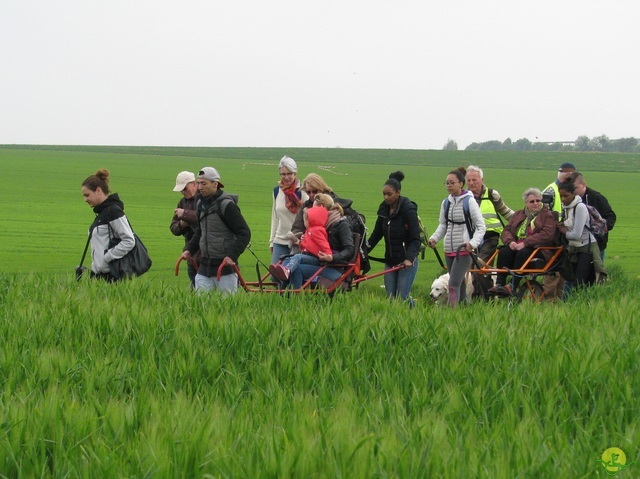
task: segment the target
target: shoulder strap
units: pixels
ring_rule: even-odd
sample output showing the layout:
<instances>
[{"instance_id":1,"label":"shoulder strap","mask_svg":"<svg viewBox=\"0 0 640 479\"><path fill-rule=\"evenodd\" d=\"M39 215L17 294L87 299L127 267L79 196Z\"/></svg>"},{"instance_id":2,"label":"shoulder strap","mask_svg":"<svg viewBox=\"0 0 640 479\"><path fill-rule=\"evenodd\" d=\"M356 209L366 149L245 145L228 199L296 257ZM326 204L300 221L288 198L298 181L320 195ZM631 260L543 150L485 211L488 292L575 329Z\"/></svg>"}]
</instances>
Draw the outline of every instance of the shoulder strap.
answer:
<instances>
[{"instance_id":1,"label":"shoulder strap","mask_svg":"<svg viewBox=\"0 0 640 479\"><path fill-rule=\"evenodd\" d=\"M469 201L471 197L467 195L463 197L463 208L464 222L467 228L470 238L472 237L475 229L472 222L469 207ZM444 214L446 223L463 224L452 221L448 218L448 214L450 207L450 200L446 196L444 206Z\"/></svg>"},{"instance_id":2,"label":"shoulder strap","mask_svg":"<svg viewBox=\"0 0 640 479\"><path fill-rule=\"evenodd\" d=\"M221 220L226 227L231 231L231 229L228 224L224 216L224 212L226 208L230 202L234 202L232 198L226 197L228 198L223 198L220 202L220 204L218 210L218 214Z\"/></svg>"},{"instance_id":3,"label":"shoulder strap","mask_svg":"<svg viewBox=\"0 0 640 479\"><path fill-rule=\"evenodd\" d=\"M79 265L81 268L83 264L87 253L91 238L93 230L90 230L86 244Z\"/></svg>"},{"instance_id":4,"label":"shoulder strap","mask_svg":"<svg viewBox=\"0 0 640 479\"><path fill-rule=\"evenodd\" d=\"M278 195L280 188L280 186L275 186L274 189L273 194L274 192L274 199L276 199ZM302 193L301 188L296 188L296 196L299 198L297 199L302 199Z\"/></svg>"},{"instance_id":5,"label":"shoulder strap","mask_svg":"<svg viewBox=\"0 0 640 479\"><path fill-rule=\"evenodd\" d=\"M469 238L472 239L475 228L473 226L469 206L470 196L466 195L463 199L463 212L466 226L469 234Z\"/></svg>"}]
</instances>

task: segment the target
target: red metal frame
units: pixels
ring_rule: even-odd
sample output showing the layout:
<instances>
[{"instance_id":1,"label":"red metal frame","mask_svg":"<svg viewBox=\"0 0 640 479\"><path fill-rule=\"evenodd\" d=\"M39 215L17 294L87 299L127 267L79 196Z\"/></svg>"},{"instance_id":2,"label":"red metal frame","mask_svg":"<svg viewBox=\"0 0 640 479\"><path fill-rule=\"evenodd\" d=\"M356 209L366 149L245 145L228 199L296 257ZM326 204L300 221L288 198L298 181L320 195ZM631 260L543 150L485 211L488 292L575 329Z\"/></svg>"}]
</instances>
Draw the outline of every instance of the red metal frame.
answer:
<instances>
[{"instance_id":1,"label":"red metal frame","mask_svg":"<svg viewBox=\"0 0 640 479\"><path fill-rule=\"evenodd\" d=\"M361 255L358 253L354 262L346 263L327 264L323 265L309 278L304 282L301 288L295 289L288 288L282 289L280 283L271 281L269 271L256 281L246 281L237 264L229 265L225 263L221 264L217 273L217 279L220 279L224 266L230 266L238 276L239 285L247 292L276 293L281 294L285 293L320 292L330 294L334 292L344 284L348 287L356 286L360 283L401 269L406 268L404 264L397 265L388 269L368 275L361 273ZM336 280L329 284L325 284L320 287L314 287L318 280L322 279L321 274L327 267L336 268L343 268L344 270L341 276ZM175 275L178 276L180 264L184 259L181 255L175 266ZM189 262L198 270L197 264L191 257Z\"/></svg>"}]
</instances>

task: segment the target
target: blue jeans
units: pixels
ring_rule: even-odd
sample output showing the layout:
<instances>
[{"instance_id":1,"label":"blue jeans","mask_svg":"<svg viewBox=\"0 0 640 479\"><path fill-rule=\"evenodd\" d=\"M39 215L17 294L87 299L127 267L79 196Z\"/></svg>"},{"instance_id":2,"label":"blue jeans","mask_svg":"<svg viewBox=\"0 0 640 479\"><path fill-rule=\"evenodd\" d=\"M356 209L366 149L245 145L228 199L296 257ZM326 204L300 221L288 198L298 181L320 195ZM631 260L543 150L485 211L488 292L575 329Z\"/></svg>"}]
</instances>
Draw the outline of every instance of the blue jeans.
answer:
<instances>
[{"instance_id":1,"label":"blue jeans","mask_svg":"<svg viewBox=\"0 0 640 479\"><path fill-rule=\"evenodd\" d=\"M321 267L318 265L301 263L297 269L291 272L289 279L291 288L296 289L301 288L303 283L315 274ZM319 276L326 278L332 281L336 281L343 273L342 271L334 268L325 268Z\"/></svg>"},{"instance_id":2,"label":"blue jeans","mask_svg":"<svg viewBox=\"0 0 640 479\"><path fill-rule=\"evenodd\" d=\"M197 271L195 267L190 263L188 263L187 268L188 276L190 280L192 290L193 289L195 289L195 278L197 274Z\"/></svg>"},{"instance_id":3,"label":"blue jeans","mask_svg":"<svg viewBox=\"0 0 640 479\"><path fill-rule=\"evenodd\" d=\"M404 300L409 298L411 294L411 290L418 268L418 259L416 258L413 265L410 267L398 270L384 275L384 283L387 297L392 298L397 297ZM385 269L389 269L394 266L385 263Z\"/></svg>"},{"instance_id":4,"label":"blue jeans","mask_svg":"<svg viewBox=\"0 0 640 479\"><path fill-rule=\"evenodd\" d=\"M287 255L291 253L291 251L288 245L284 245L275 243L273 245L273 250L271 258L271 264L276 264L280 260L280 256L285 255Z\"/></svg>"},{"instance_id":5,"label":"blue jeans","mask_svg":"<svg viewBox=\"0 0 640 479\"><path fill-rule=\"evenodd\" d=\"M219 282L214 275L214 277L210 277L198 274L195 276L195 290L198 292L207 292L215 289L222 293L225 296L236 293L238 288L238 277L236 273L229 274L221 276Z\"/></svg>"},{"instance_id":6,"label":"blue jeans","mask_svg":"<svg viewBox=\"0 0 640 479\"><path fill-rule=\"evenodd\" d=\"M285 259L282 264L289 269L291 273L295 272L299 267L302 264L320 266L320 261L317 257L307 254L299 253Z\"/></svg>"}]
</instances>

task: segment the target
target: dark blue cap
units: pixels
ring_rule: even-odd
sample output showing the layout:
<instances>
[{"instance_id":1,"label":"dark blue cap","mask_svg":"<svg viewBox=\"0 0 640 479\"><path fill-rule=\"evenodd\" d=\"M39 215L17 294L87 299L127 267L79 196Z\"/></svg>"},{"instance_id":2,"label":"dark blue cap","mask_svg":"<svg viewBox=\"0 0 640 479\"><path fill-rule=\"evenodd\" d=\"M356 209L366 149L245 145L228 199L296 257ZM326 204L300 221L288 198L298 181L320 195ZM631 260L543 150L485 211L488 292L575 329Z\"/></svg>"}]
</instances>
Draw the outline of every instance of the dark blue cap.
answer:
<instances>
[{"instance_id":1,"label":"dark blue cap","mask_svg":"<svg viewBox=\"0 0 640 479\"><path fill-rule=\"evenodd\" d=\"M564 162L560 167L558 171L562 171L566 169L570 169L574 171L576 171L576 167L572 163L568 162Z\"/></svg>"}]
</instances>

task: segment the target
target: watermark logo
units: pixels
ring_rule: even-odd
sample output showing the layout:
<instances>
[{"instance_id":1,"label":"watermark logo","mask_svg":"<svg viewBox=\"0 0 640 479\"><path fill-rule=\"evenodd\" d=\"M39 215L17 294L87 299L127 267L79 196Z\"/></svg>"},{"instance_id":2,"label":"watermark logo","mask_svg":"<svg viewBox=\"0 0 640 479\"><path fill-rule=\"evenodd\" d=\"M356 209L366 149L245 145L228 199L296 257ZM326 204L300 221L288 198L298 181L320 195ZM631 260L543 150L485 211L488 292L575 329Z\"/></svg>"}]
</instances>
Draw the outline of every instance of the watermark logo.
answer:
<instances>
[{"instance_id":1,"label":"watermark logo","mask_svg":"<svg viewBox=\"0 0 640 479\"><path fill-rule=\"evenodd\" d=\"M635 461L627 462L627 458L625 452L621 449L616 447L612 447L607 449L603 452L600 460L596 460L596 462L601 464L608 475L614 476L631 465L635 463Z\"/></svg>"}]
</instances>

